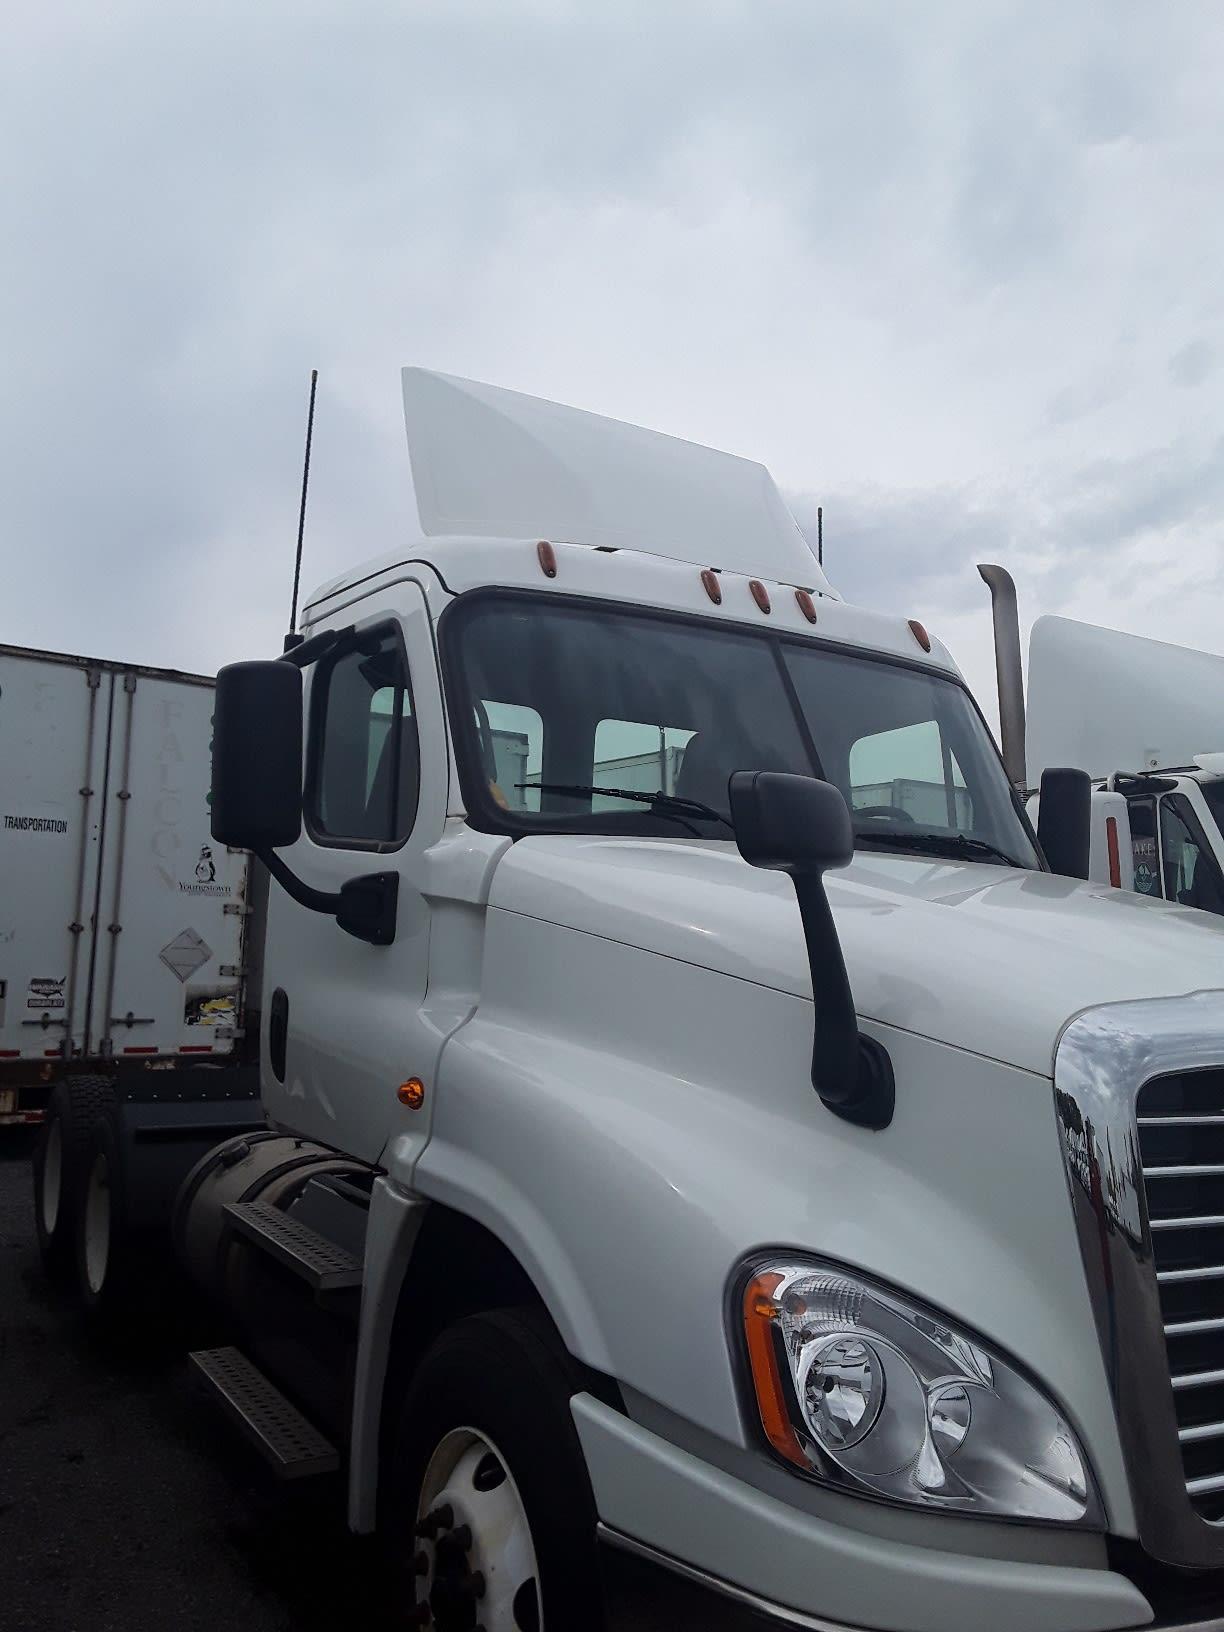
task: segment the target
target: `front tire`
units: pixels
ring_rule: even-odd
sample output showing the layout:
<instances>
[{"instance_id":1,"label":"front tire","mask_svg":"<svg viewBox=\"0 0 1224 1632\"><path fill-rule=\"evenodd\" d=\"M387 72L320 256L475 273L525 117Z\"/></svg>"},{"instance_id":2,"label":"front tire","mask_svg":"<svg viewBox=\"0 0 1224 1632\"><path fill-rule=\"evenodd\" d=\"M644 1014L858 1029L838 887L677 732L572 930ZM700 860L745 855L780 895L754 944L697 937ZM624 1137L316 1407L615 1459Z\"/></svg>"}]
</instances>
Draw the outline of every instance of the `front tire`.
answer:
<instances>
[{"instance_id":1,"label":"front tire","mask_svg":"<svg viewBox=\"0 0 1224 1632\"><path fill-rule=\"evenodd\" d=\"M600 1632L603 1623L593 1496L569 1407L574 1389L567 1358L545 1323L526 1310L505 1310L468 1318L442 1334L424 1357L409 1387L391 1473L386 1536L406 1604L437 1632L542 1632Z\"/></svg>"}]
</instances>

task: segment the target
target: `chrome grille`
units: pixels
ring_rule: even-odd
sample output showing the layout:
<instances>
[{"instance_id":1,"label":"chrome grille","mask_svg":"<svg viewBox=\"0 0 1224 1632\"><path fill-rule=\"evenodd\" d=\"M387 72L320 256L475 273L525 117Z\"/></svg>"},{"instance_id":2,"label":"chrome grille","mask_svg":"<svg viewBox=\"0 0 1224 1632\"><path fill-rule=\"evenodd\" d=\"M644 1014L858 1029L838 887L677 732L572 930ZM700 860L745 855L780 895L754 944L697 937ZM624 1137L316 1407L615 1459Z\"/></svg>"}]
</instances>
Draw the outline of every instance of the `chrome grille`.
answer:
<instances>
[{"instance_id":1,"label":"chrome grille","mask_svg":"<svg viewBox=\"0 0 1224 1632\"><path fill-rule=\"evenodd\" d=\"M1207 1520L1224 1519L1224 1071L1213 1069L1153 1079L1142 1086L1137 1099L1138 1137L1160 1303L1186 1487L1193 1507Z\"/></svg>"}]
</instances>

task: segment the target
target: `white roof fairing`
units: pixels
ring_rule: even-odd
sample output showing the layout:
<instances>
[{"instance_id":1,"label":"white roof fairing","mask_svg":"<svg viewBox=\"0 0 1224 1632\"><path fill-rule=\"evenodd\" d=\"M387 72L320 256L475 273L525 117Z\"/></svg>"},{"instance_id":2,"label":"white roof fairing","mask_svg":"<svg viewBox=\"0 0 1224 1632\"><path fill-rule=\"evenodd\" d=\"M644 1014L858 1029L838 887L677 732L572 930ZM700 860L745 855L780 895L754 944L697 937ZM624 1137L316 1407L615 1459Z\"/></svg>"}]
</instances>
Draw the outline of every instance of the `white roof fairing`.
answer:
<instances>
[{"instance_id":1,"label":"white roof fairing","mask_svg":"<svg viewBox=\"0 0 1224 1632\"><path fill-rule=\"evenodd\" d=\"M529 537L629 550L762 577L834 595L823 572L764 465L626 423L504 389L416 368L402 370L405 419L420 528L423 534L514 539Z\"/></svg>"}]
</instances>

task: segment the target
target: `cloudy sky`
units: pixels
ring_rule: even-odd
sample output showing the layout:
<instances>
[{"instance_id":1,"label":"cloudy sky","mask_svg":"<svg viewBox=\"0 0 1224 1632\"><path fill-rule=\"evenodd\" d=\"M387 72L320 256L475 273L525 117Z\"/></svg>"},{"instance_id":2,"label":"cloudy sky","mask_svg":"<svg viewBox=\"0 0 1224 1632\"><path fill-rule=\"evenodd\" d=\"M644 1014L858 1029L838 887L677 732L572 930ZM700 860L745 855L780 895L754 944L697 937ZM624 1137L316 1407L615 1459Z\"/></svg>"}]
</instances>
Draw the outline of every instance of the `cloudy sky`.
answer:
<instances>
[{"instance_id":1,"label":"cloudy sky","mask_svg":"<svg viewBox=\"0 0 1224 1632\"><path fill-rule=\"evenodd\" d=\"M397 370L409 361L554 398L763 459L808 526L824 504L828 573L847 597L922 617L949 642L980 692L991 688L988 602L972 563L1001 560L1016 573L1026 619L1053 610L1224 652L1224 278L1224 11L1216 2L873 0L216 0L190 8L173 0L8 0L0 75L2 183L0 466L0 639L200 669L277 648L286 617L309 368L322 372L304 576L308 586L408 535L411 509Z\"/></svg>"}]
</instances>

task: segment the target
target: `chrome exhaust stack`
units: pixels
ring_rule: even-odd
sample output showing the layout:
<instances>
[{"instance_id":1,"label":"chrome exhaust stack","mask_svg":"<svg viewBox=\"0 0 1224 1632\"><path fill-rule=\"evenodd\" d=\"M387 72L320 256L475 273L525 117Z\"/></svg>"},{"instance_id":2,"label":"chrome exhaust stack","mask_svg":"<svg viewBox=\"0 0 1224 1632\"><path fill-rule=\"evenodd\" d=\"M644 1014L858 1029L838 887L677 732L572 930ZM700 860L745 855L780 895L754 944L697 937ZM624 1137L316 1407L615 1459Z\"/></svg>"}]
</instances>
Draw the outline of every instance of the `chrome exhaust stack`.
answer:
<instances>
[{"instance_id":1,"label":"chrome exhaust stack","mask_svg":"<svg viewBox=\"0 0 1224 1632\"><path fill-rule=\"evenodd\" d=\"M1022 661L1016 589L1011 574L1000 565L978 564L978 572L991 591L1002 755L1007 776L1019 792L1027 790L1025 711Z\"/></svg>"}]
</instances>

